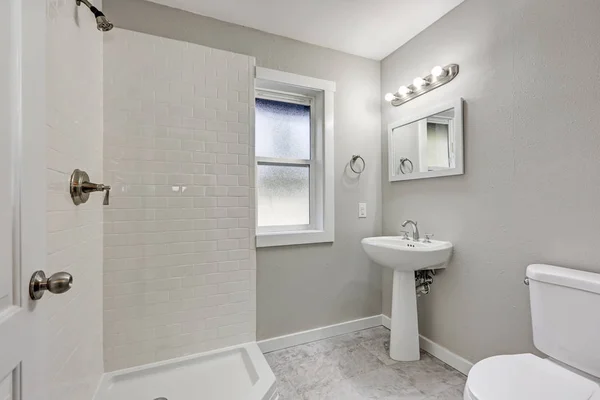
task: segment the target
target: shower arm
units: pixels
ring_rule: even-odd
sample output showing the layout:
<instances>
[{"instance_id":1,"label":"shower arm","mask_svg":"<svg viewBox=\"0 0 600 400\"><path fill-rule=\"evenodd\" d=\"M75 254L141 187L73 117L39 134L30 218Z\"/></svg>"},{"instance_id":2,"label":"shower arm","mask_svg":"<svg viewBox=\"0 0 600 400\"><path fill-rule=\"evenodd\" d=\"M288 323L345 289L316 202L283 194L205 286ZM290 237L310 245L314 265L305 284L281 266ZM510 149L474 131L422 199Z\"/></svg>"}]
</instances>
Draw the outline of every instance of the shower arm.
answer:
<instances>
[{"instance_id":1,"label":"shower arm","mask_svg":"<svg viewBox=\"0 0 600 400\"><path fill-rule=\"evenodd\" d=\"M79 6L80 6L82 2L85 5L89 8L92 9L92 7L96 8L87 0L76 0L76 5Z\"/></svg>"},{"instance_id":2,"label":"shower arm","mask_svg":"<svg viewBox=\"0 0 600 400\"><path fill-rule=\"evenodd\" d=\"M103 16L104 18L104 14L97 8L87 0L76 0L76 5L79 6L83 3L86 6L90 9L95 16L96 17Z\"/></svg>"}]
</instances>

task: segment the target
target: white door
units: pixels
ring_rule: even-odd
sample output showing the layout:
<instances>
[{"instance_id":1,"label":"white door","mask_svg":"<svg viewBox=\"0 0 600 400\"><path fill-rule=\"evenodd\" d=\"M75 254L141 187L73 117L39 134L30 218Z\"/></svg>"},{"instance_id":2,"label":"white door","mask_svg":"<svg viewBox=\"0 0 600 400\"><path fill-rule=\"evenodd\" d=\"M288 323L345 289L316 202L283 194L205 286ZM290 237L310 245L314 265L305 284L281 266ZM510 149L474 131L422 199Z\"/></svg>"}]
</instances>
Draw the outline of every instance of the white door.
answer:
<instances>
[{"instance_id":1,"label":"white door","mask_svg":"<svg viewBox=\"0 0 600 400\"><path fill-rule=\"evenodd\" d=\"M35 303L29 300L28 283L33 271L45 268L46 251L45 240L46 235L45 122L45 84L44 77L46 0L0 0L0 400L24 400L45 399L43 388L44 384L45 356L44 320Z\"/></svg>"}]
</instances>

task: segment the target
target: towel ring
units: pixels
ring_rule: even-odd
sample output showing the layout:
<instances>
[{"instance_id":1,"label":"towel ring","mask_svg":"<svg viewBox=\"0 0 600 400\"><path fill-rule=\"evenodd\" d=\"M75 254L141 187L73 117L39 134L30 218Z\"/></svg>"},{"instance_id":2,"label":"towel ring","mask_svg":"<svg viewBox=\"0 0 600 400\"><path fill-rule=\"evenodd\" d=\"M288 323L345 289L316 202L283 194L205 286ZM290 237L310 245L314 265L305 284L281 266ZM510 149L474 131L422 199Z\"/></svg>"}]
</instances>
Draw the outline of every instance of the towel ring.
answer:
<instances>
[{"instance_id":1,"label":"towel ring","mask_svg":"<svg viewBox=\"0 0 600 400\"><path fill-rule=\"evenodd\" d=\"M399 169L402 174L411 173L413 172L414 168L412 161L409 159L404 157L400 159ZM410 170L406 172L405 173L404 165L405 163L409 163L410 165Z\"/></svg>"},{"instance_id":2,"label":"towel ring","mask_svg":"<svg viewBox=\"0 0 600 400\"><path fill-rule=\"evenodd\" d=\"M364 171L366 167L366 163L364 159L359 155L353 155L350 162L350 167L353 172L360 175ZM361 160L363 165L361 169L357 170L355 168L356 161L360 159Z\"/></svg>"}]
</instances>

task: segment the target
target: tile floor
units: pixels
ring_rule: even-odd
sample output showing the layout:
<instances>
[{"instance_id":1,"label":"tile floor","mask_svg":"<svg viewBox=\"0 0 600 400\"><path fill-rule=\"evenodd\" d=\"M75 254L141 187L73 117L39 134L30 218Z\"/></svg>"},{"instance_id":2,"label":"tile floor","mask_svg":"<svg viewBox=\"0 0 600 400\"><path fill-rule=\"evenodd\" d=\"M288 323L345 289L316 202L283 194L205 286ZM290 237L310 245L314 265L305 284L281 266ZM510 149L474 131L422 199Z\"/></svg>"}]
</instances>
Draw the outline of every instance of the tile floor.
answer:
<instances>
[{"instance_id":1,"label":"tile floor","mask_svg":"<svg viewBox=\"0 0 600 400\"><path fill-rule=\"evenodd\" d=\"M332 399L349 400L370 399L393 400L462 400L466 377L446 364L426 353L422 352L420 362L397 362L389 358L388 352L389 340L389 330L383 327L369 329L265 354L266 358L277 378L280 400L313 399Z\"/></svg>"}]
</instances>

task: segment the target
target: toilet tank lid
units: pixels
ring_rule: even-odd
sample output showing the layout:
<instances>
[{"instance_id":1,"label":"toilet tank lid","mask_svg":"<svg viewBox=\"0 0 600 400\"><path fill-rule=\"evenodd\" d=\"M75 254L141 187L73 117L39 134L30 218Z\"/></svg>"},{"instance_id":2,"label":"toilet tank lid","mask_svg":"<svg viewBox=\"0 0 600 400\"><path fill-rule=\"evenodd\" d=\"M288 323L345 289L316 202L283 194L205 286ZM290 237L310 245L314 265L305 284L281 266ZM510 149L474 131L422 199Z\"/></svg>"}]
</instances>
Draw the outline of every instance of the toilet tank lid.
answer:
<instances>
[{"instance_id":1,"label":"toilet tank lid","mask_svg":"<svg viewBox=\"0 0 600 400\"><path fill-rule=\"evenodd\" d=\"M600 294L600 274L543 264L535 264L527 266L526 276L531 280L577 289L593 293Z\"/></svg>"}]
</instances>

